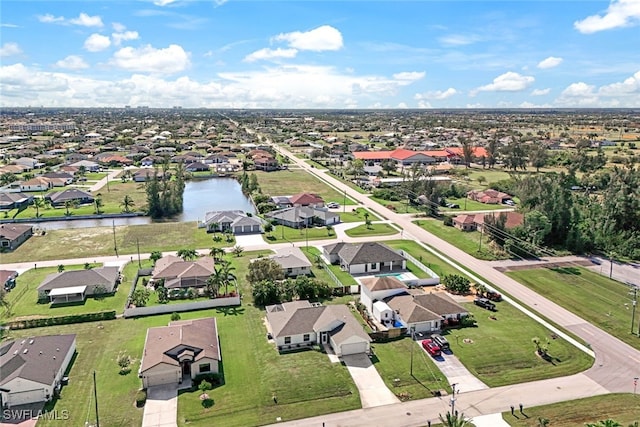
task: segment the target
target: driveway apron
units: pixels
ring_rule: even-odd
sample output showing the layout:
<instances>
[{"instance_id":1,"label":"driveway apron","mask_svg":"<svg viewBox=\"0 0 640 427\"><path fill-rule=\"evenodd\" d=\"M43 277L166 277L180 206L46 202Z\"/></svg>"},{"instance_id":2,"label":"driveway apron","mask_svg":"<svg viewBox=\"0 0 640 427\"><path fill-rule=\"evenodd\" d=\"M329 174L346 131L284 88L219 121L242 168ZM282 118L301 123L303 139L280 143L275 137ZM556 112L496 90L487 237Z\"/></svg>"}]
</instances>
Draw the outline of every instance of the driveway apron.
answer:
<instances>
[{"instance_id":1,"label":"driveway apron","mask_svg":"<svg viewBox=\"0 0 640 427\"><path fill-rule=\"evenodd\" d=\"M388 389L377 371L368 356L364 354L343 356L342 359L359 391L362 408L368 408L390 404L399 403L399 399Z\"/></svg>"},{"instance_id":2,"label":"driveway apron","mask_svg":"<svg viewBox=\"0 0 640 427\"><path fill-rule=\"evenodd\" d=\"M147 398L144 409L143 420L142 427L177 427L177 396L178 386L177 385L165 385L149 387L147 390Z\"/></svg>"}]
</instances>

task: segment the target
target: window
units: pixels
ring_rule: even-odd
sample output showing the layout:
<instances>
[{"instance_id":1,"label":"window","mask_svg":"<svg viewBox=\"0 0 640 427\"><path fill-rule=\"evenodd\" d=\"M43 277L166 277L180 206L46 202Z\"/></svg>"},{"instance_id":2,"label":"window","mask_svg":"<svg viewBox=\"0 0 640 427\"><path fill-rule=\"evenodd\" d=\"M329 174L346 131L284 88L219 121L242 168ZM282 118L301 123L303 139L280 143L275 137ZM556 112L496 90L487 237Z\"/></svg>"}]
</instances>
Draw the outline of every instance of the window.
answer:
<instances>
[{"instance_id":1,"label":"window","mask_svg":"<svg viewBox=\"0 0 640 427\"><path fill-rule=\"evenodd\" d=\"M291 337L285 337L284 342L286 344L290 344L291 342Z\"/></svg>"},{"instance_id":2,"label":"window","mask_svg":"<svg viewBox=\"0 0 640 427\"><path fill-rule=\"evenodd\" d=\"M308 341L310 340L310 335L308 334L304 334L303 337L303 341L307 342Z\"/></svg>"},{"instance_id":3,"label":"window","mask_svg":"<svg viewBox=\"0 0 640 427\"><path fill-rule=\"evenodd\" d=\"M378 264L376 263L371 263L370 268L373 270L377 269Z\"/></svg>"},{"instance_id":4,"label":"window","mask_svg":"<svg viewBox=\"0 0 640 427\"><path fill-rule=\"evenodd\" d=\"M211 371L211 368L209 363L205 363L207 364L200 364L199 367L199 371L202 372L207 372Z\"/></svg>"}]
</instances>

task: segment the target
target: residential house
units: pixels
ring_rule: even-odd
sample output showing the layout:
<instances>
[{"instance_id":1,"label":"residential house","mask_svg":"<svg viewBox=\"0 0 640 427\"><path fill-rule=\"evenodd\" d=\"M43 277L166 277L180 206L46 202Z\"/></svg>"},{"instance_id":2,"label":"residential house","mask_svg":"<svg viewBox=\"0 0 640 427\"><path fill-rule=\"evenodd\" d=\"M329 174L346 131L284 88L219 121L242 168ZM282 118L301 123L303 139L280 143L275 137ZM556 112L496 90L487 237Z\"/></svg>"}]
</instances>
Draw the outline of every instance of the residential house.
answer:
<instances>
[{"instance_id":1,"label":"residential house","mask_svg":"<svg viewBox=\"0 0 640 427\"><path fill-rule=\"evenodd\" d=\"M232 211L221 211L207 212L204 219L199 227L205 227L208 232L225 232L228 230L234 234L263 233L263 220L256 216L249 216L244 212L237 209Z\"/></svg>"},{"instance_id":2,"label":"residential house","mask_svg":"<svg viewBox=\"0 0 640 427\"><path fill-rule=\"evenodd\" d=\"M14 250L18 247L33 235L33 229L31 225L14 223L8 223L6 224L0 224L0 250Z\"/></svg>"},{"instance_id":3,"label":"residential house","mask_svg":"<svg viewBox=\"0 0 640 427\"><path fill-rule=\"evenodd\" d=\"M53 207L60 207L65 205L65 203L69 201L80 204L90 204L94 202L94 197L90 193L74 188L69 189L58 192L52 192L46 195L45 199L49 201Z\"/></svg>"},{"instance_id":4,"label":"residential house","mask_svg":"<svg viewBox=\"0 0 640 427\"><path fill-rule=\"evenodd\" d=\"M448 295L444 292L434 292L426 293L419 289L409 290L408 293L395 295L385 298L382 302L388 306L393 312L394 319L393 323L394 327L405 327L408 329L412 329L416 332L434 332L440 330L448 321L453 320L458 323L461 319L469 314L465 308L456 302Z\"/></svg>"},{"instance_id":5,"label":"residential house","mask_svg":"<svg viewBox=\"0 0 640 427\"><path fill-rule=\"evenodd\" d=\"M307 193L301 193L290 197L290 202L293 207L305 207L320 208L324 207L324 203L323 199L319 196L315 194Z\"/></svg>"},{"instance_id":6,"label":"residential house","mask_svg":"<svg viewBox=\"0 0 640 427\"><path fill-rule=\"evenodd\" d=\"M310 275L312 264L299 247L289 247L276 250L276 254L269 256L269 258L277 262L281 267L285 277L295 277L303 275Z\"/></svg>"},{"instance_id":7,"label":"residential house","mask_svg":"<svg viewBox=\"0 0 640 427\"><path fill-rule=\"evenodd\" d=\"M279 170L279 164L277 160L273 157L256 157L252 159L256 170L268 171L272 171Z\"/></svg>"},{"instance_id":8,"label":"residential house","mask_svg":"<svg viewBox=\"0 0 640 427\"><path fill-rule=\"evenodd\" d=\"M477 214L462 214L453 218L453 222L454 226L462 231L484 231L484 224L487 216L495 216L496 213L492 214L481 213ZM505 218L505 229L509 230L524 224L524 214L517 212L499 212L497 215Z\"/></svg>"},{"instance_id":9,"label":"residential house","mask_svg":"<svg viewBox=\"0 0 640 427\"><path fill-rule=\"evenodd\" d=\"M61 165L58 170L61 172L63 172L72 176L73 177L75 177L76 174L79 170L80 169L69 165Z\"/></svg>"},{"instance_id":10,"label":"residential house","mask_svg":"<svg viewBox=\"0 0 640 427\"><path fill-rule=\"evenodd\" d=\"M278 209L289 208L287 207L292 207L291 201L290 200L291 196L274 196L270 198L270 201L276 205Z\"/></svg>"},{"instance_id":11,"label":"residential house","mask_svg":"<svg viewBox=\"0 0 640 427\"><path fill-rule=\"evenodd\" d=\"M448 147L443 150L449 153L449 161L452 163L460 163L464 162L464 153L462 147ZM483 160L488 158L488 154L485 148L477 146L472 148L471 159L472 162L481 163Z\"/></svg>"},{"instance_id":12,"label":"residential house","mask_svg":"<svg viewBox=\"0 0 640 427\"><path fill-rule=\"evenodd\" d=\"M512 200L512 196L506 193L491 189L485 190L472 190L467 193L467 197L475 201L487 204L504 204L508 200Z\"/></svg>"},{"instance_id":13,"label":"residential house","mask_svg":"<svg viewBox=\"0 0 640 427\"><path fill-rule=\"evenodd\" d=\"M229 163L229 158L225 156L217 154L212 154L204 158L204 163L207 164L222 164Z\"/></svg>"},{"instance_id":14,"label":"residential house","mask_svg":"<svg viewBox=\"0 0 640 427\"><path fill-rule=\"evenodd\" d=\"M347 243L341 242L328 245L323 247L323 256L332 264L339 264L342 269L352 274L363 274L386 273L397 271L406 270L406 258L396 251L384 244L376 242L354 243Z\"/></svg>"},{"instance_id":15,"label":"residential house","mask_svg":"<svg viewBox=\"0 0 640 427\"><path fill-rule=\"evenodd\" d=\"M6 210L19 209L27 207L33 200L33 196L31 196L21 192L0 192L0 210Z\"/></svg>"},{"instance_id":16,"label":"residential house","mask_svg":"<svg viewBox=\"0 0 640 427\"><path fill-rule=\"evenodd\" d=\"M44 174L43 173L42 177L49 179L52 183L54 187L63 187L67 185L72 184L74 179L73 175L63 172L48 172Z\"/></svg>"},{"instance_id":17,"label":"residential house","mask_svg":"<svg viewBox=\"0 0 640 427\"><path fill-rule=\"evenodd\" d=\"M53 182L47 178L38 176L22 182L20 184L20 191L25 192L29 192L46 191L53 188Z\"/></svg>"},{"instance_id":18,"label":"residential house","mask_svg":"<svg viewBox=\"0 0 640 427\"><path fill-rule=\"evenodd\" d=\"M185 171L188 172L209 171L209 166L199 161L193 161L195 162L188 163L185 167Z\"/></svg>"},{"instance_id":19,"label":"residential house","mask_svg":"<svg viewBox=\"0 0 640 427\"><path fill-rule=\"evenodd\" d=\"M155 327L147 329L145 344L139 371L139 376L142 380L143 388L162 385L177 385L181 383L184 377L195 379L198 375L217 374L220 370L221 354L216 319L212 317L190 320L171 321L166 327Z\"/></svg>"},{"instance_id":20,"label":"residential house","mask_svg":"<svg viewBox=\"0 0 640 427\"><path fill-rule=\"evenodd\" d=\"M265 307L268 327L279 351L284 351L312 345L328 345L338 357L354 354L365 354L369 352L371 339L346 305L324 305L312 304L305 300L300 300Z\"/></svg>"},{"instance_id":21,"label":"residential house","mask_svg":"<svg viewBox=\"0 0 640 427\"><path fill-rule=\"evenodd\" d=\"M476 214L461 214L453 218L453 223L454 227L462 231L476 231L476 226L475 220Z\"/></svg>"},{"instance_id":22,"label":"residential house","mask_svg":"<svg viewBox=\"0 0 640 427\"><path fill-rule=\"evenodd\" d=\"M374 305L378 302L383 300L388 297L399 294L406 293L408 289L404 283L394 276L380 276L378 277L371 277L360 280L361 284L360 301L367 309L370 313L374 314Z\"/></svg>"},{"instance_id":23,"label":"residential house","mask_svg":"<svg viewBox=\"0 0 640 427\"><path fill-rule=\"evenodd\" d=\"M27 168L26 171L30 171L36 168L39 168L45 165L37 160L37 159L29 157L22 157L13 161L13 163Z\"/></svg>"},{"instance_id":24,"label":"residential house","mask_svg":"<svg viewBox=\"0 0 640 427\"><path fill-rule=\"evenodd\" d=\"M185 261L181 258L171 255L160 258L155 265L152 274L152 280L155 282L162 280L165 288L169 289L190 288L188 287L199 288L204 288L207 283L207 279L215 272L214 261L212 257L201 257L194 261Z\"/></svg>"},{"instance_id":25,"label":"residential house","mask_svg":"<svg viewBox=\"0 0 640 427\"><path fill-rule=\"evenodd\" d=\"M0 344L0 401L3 407L11 408L20 405L42 403L52 400L55 394L60 391L62 380L76 350L76 334L62 335L34 336L29 338L10 340Z\"/></svg>"},{"instance_id":26,"label":"residential house","mask_svg":"<svg viewBox=\"0 0 640 427\"><path fill-rule=\"evenodd\" d=\"M48 275L37 288L40 297L46 297L54 304L61 303L83 301L89 296L97 295L112 294L120 282L120 273L118 267L101 267L99 268L64 271Z\"/></svg>"},{"instance_id":27,"label":"residential house","mask_svg":"<svg viewBox=\"0 0 640 427\"><path fill-rule=\"evenodd\" d=\"M164 172L161 170L149 168L142 168L135 171L132 175L132 179L136 182L145 182L151 179L156 175L160 181L164 179Z\"/></svg>"},{"instance_id":28,"label":"residential house","mask_svg":"<svg viewBox=\"0 0 640 427\"><path fill-rule=\"evenodd\" d=\"M79 169L83 167L86 172L98 172L101 170L101 166L97 163L93 161L88 160L84 159L86 160L80 160L74 163L71 163L70 166L76 167Z\"/></svg>"},{"instance_id":29,"label":"residential house","mask_svg":"<svg viewBox=\"0 0 640 427\"><path fill-rule=\"evenodd\" d=\"M292 207L278 210L267 213L265 217L274 219L277 224L284 225L293 228L302 228L317 225L324 226L336 224L340 222L340 217L339 213L331 212L325 208L301 207Z\"/></svg>"}]
</instances>

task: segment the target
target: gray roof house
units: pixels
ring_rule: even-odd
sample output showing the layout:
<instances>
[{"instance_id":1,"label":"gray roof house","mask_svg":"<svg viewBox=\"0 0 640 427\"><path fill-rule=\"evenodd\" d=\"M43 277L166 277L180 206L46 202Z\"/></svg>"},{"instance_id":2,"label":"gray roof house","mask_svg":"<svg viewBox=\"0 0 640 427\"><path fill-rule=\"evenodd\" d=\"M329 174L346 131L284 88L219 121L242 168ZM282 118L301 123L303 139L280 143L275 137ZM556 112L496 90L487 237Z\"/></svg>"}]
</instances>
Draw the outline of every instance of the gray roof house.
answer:
<instances>
[{"instance_id":1,"label":"gray roof house","mask_svg":"<svg viewBox=\"0 0 640 427\"><path fill-rule=\"evenodd\" d=\"M248 216L245 212L238 210L222 211L207 212L204 219L199 227L206 227L208 232L224 232L229 230L234 234L263 233L263 225L264 221L260 218L256 216Z\"/></svg>"},{"instance_id":2,"label":"gray roof house","mask_svg":"<svg viewBox=\"0 0 640 427\"><path fill-rule=\"evenodd\" d=\"M39 336L3 342L0 346L0 402L7 407L44 402L51 400L61 385L61 380L76 350L76 334L61 335Z\"/></svg>"},{"instance_id":3,"label":"gray roof house","mask_svg":"<svg viewBox=\"0 0 640 427\"><path fill-rule=\"evenodd\" d=\"M164 280L164 287L168 289L178 288L199 287L201 288L205 286L208 278L215 270L214 261L212 257L203 257L193 261L186 261L176 256L171 255L160 258L155 264L152 275L153 281Z\"/></svg>"},{"instance_id":4,"label":"gray roof house","mask_svg":"<svg viewBox=\"0 0 640 427\"><path fill-rule=\"evenodd\" d=\"M76 202L80 204L90 204L94 202L94 197L90 193L74 188L69 189L58 192L52 192L46 195L45 199L50 201L52 206L62 206L68 201L72 201Z\"/></svg>"},{"instance_id":5,"label":"gray roof house","mask_svg":"<svg viewBox=\"0 0 640 427\"><path fill-rule=\"evenodd\" d=\"M33 226L26 224L9 223L7 224L0 224L0 249L14 250L33 235Z\"/></svg>"},{"instance_id":6,"label":"gray roof house","mask_svg":"<svg viewBox=\"0 0 640 427\"><path fill-rule=\"evenodd\" d=\"M294 207L286 208L270 212L265 215L266 217L274 219L278 224L287 226L293 228L299 228L316 225L326 226L336 224L340 222L340 217L338 213L331 212L324 208L318 208L308 207Z\"/></svg>"},{"instance_id":7,"label":"gray roof house","mask_svg":"<svg viewBox=\"0 0 640 427\"><path fill-rule=\"evenodd\" d=\"M33 200L33 196L20 192L0 192L0 210L9 210L24 207L30 204Z\"/></svg>"},{"instance_id":8,"label":"gray roof house","mask_svg":"<svg viewBox=\"0 0 640 427\"><path fill-rule=\"evenodd\" d=\"M394 319L403 325L403 327L412 328L417 332L431 332L440 330L445 323L450 319L458 320L468 315L468 311L444 292L425 293L420 290L412 290L404 294L390 296L379 303L387 305L394 313Z\"/></svg>"},{"instance_id":9,"label":"gray roof house","mask_svg":"<svg viewBox=\"0 0 640 427\"><path fill-rule=\"evenodd\" d=\"M331 264L339 264L343 270L347 271L351 274L366 274L370 275L378 273L388 273L406 269L406 258L396 251L384 244L376 242L354 243L347 243L342 242L323 246L323 255Z\"/></svg>"},{"instance_id":10,"label":"gray roof house","mask_svg":"<svg viewBox=\"0 0 640 427\"><path fill-rule=\"evenodd\" d=\"M84 301L87 296L101 294L109 294L114 292L120 279L119 267L102 267L100 268L64 271L48 275L41 283L38 287L38 293L46 295L52 303L61 303L77 301Z\"/></svg>"},{"instance_id":11,"label":"gray roof house","mask_svg":"<svg viewBox=\"0 0 640 427\"><path fill-rule=\"evenodd\" d=\"M171 321L168 326L151 328L147 329L147 334L139 372L144 388L166 384L177 384L182 382L184 376L194 379L197 375L218 373L221 356L216 319L211 317L191 320Z\"/></svg>"},{"instance_id":12,"label":"gray roof house","mask_svg":"<svg viewBox=\"0 0 640 427\"><path fill-rule=\"evenodd\" d=\"M269 256L269 258L277 262L281 267L285 277L296 277L302 275L307 275L311 274L311 270L312 264L304 254L300 248L296 247L287 247L276 251L276 254Z\"/></svg>"},{"instance_id":13,"label":"gray roof house","mask_svg":"<svg viewBox=\"0 0 640 427\"><path fill-rule=\"evenodd\" d=\"M363 354L369 352L371 339L346 305L332 305L324 306L311 303L305 300L296 301L273 305L266 307L268 326L279 351L284 351L317 344L329 346L338 357L354 354Z\"/></svg>"}]
</instances>

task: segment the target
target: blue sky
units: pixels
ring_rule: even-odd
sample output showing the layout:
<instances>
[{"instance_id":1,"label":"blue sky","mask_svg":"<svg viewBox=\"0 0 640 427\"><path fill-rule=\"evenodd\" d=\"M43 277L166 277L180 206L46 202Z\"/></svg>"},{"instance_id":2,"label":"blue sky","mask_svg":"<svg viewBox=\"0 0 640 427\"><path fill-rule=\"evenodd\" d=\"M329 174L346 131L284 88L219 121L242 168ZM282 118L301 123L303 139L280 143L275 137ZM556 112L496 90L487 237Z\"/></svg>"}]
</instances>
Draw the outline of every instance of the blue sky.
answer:
<instances>
[{"instance_id":1,"label":"blue sky","mask_svg":"<svg viewBox=\"0 0 640 427\"><path fill-rule=\"evenodd\" d=\"M153 107L272 108L421 108L640 107L640 0L543 1L507 0L493 2L474 0L354 1L180 0L97 1L3 0L0 21L0 106L116 107L146 105Z\"/></svg>"}]
</instances>

